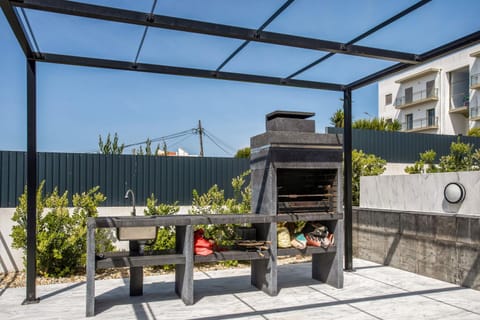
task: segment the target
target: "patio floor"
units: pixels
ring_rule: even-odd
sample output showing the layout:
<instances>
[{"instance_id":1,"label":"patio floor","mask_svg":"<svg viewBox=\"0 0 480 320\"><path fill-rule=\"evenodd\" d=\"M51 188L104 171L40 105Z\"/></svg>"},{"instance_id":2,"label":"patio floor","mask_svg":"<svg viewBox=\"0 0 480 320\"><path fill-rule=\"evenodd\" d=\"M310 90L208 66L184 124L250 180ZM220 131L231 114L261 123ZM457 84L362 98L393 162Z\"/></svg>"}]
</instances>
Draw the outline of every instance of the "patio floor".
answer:
<instances>
[{"instance_id":1,"label":"patio floor","mask_svg":"<svg viewBox=\"0 0 480 320\"><path fill-rule=\"evenodd\" d=\"M96 315L93 319L274 319L426 319L480 319L480 291L464 288L448 283L362 260L357 259L353 261L357 272L345 273L345 284L343 289L336 289L310 278L310 263L280 266L278 275L280 291L277 297L270 297L250 285L250 269L233 269L195 273L195 305L186 307L174 293L174 274L146 277L143 297L128 297L128 288L125 284L126 279L102 280L96 281ZM41 300L39 304L22 306L21 303L25 297L25 288L9 288L0 292L0 319L83 319L85 315L85 283L79 283L42 286L37 287L37 293Z\"/></svg>"}]
</instances>

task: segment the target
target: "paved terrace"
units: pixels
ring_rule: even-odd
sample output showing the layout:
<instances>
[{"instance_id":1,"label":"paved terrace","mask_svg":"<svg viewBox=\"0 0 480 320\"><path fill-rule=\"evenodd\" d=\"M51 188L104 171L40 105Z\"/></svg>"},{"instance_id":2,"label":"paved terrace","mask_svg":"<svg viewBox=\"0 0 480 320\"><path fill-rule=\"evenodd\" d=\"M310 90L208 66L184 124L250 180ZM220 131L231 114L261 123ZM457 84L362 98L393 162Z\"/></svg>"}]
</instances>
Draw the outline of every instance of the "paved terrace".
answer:
<instances>
[{"instance_id":1,"label":"paved terrace","mask_svg":"<svg viewBox=\"0 0 480 320\"><path fill-rule=\"evenodd\" d=\"M145 277L144 296L130 298L125 283L128 279L102 280L96 281L97 303L97 315L93 319L269 319L449 319L480 319L480 292L396 269L361 260L354 260L354 266L358 269L353 273L345 273L345 289L336 289L310 278L310 263L280 266L279 279L280 294L275 297L270 297L250 285L249 269L235 269L195 273L195 295L196 303L192 306L185 306L174 292L174 274ZM38 296L43 300L38 304L24 306L20 305L25 296L25 288L11 288L0 291L0 319L83 319L85 314L85 283L79 283L38 286Z\"/></svg>"}]
</instances>

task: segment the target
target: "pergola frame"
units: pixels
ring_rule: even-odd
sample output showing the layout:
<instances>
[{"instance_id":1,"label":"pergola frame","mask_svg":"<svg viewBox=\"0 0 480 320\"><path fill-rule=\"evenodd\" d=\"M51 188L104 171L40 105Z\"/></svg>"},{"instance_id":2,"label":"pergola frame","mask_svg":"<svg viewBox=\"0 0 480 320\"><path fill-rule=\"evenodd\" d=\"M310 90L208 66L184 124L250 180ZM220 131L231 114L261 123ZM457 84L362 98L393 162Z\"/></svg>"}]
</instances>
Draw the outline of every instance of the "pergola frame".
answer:
<instances>
[{"instance_id":1,"label":"pergola frame","mask_svg":"<svg viewBox=\"0 0 480 320\"><path fill-rule=\"evenodd\" d=\"M287 0L258 30L154 14L155 1L150 14L134 11L61 0L0 0L0 5L15 36L26 58L27 82L27 258L26 304L38 302L36 295L36 192L37 185L36 72L36 62L42 62L174 75L229 80L343 92L344 124L344 207L345 233L345 271L353 271L352 256L352 98L352 91L363 87L415 64L422 63L467 46L480 42L480 30L471 34L419 55L411 53L354 45L360 40L387 26L431 1L422 0L379 24L348 42L344 43L263 31L266 27L295 0ZM152 64L137 63L138 55L142 47L146 29L134 61L122 61L55 54L35 51L29 39L25 28L14 7L33 9L42 11L137 25L217 36L245 40L216 70L207 70ZM256 42L328 52L326 55L285 78L219 71L250 42ZM399 63L347 84L298 80L292 78L333 56L335 54L342 54L394 61Z\"/></svg>"}]
</instances>

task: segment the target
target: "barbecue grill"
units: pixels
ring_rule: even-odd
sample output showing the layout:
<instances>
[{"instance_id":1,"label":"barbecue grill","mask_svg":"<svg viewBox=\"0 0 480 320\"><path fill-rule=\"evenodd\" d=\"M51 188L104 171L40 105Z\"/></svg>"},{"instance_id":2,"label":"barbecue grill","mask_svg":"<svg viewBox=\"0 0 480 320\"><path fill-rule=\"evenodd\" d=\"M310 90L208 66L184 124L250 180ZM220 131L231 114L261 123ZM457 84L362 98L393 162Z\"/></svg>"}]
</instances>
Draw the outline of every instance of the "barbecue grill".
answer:
<instances>
[{"instance_id":1,"label":"barbecue grill","mask_svg":"<svg viewBox=\"0 0 480 320\"><path fill-rule=\"evenodd\" d=\"M341 187L342 141L341 136L330 134L321 134L315 133L315 122L309 119L315 113L304 112L276 111L266 115L266 132L251 138L252 197L252 210L256 213L273 215L283 213L336 213L341 206L342 196Z\"/></svg>"}]
</instances>

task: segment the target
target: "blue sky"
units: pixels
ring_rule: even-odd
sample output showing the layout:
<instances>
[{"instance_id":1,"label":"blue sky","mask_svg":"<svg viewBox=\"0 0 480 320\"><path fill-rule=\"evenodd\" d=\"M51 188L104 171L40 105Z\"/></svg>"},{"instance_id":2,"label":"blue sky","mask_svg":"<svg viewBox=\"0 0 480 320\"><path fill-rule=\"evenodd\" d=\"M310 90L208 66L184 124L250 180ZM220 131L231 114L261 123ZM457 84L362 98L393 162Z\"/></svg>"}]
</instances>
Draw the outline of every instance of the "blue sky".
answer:
<instances>
[{"instance_id":1,"label":"blue sky","mask_svg":"<svg viewBox=\"0 0 480 320\"><path fill-rule=\"evenodd\" d=\"M127 144L164 136L194 128L200 119L206 129L225 144L226 154L206 138L205 151L206 156L231 156L235 150L249 145L249 138L264 131L264 115L278 109L316 112L317 132L323 132L335 110L342 106L342 93L236 82L38 63L37 68L38 90L38 151L95 152L98 148L98 136L118 132L121 141ZM416 2L405 0L297 0L265 30L336 41L346 42ZM133 61L143 33L143 27L25 10L41 50L45 52ZM480 29L480 0L434 0L421 8L356 44L415 53L421 53ZM26 135L25 59L2 13L0 14L0 150L26 150ZM239 40L149 28L138 62L206 69L214 69L243 42ZM284 1L278 0L158 0L155 13L257 29ZM225 67L224 71L258 74L285 77L327 53L255 43L251 43ZM335 56L298 76L297 79L347 83L389 66L392 62L340 55ZM374 84L353 92L353 119L377 115L377 86ZM87 2L147 12L152 7L153 0L129 1L96 0ZM183 148L194 155L199 153L198 136L192 135L183 141L166 141L169 149Z\"/></svg>"}]
</instances>

